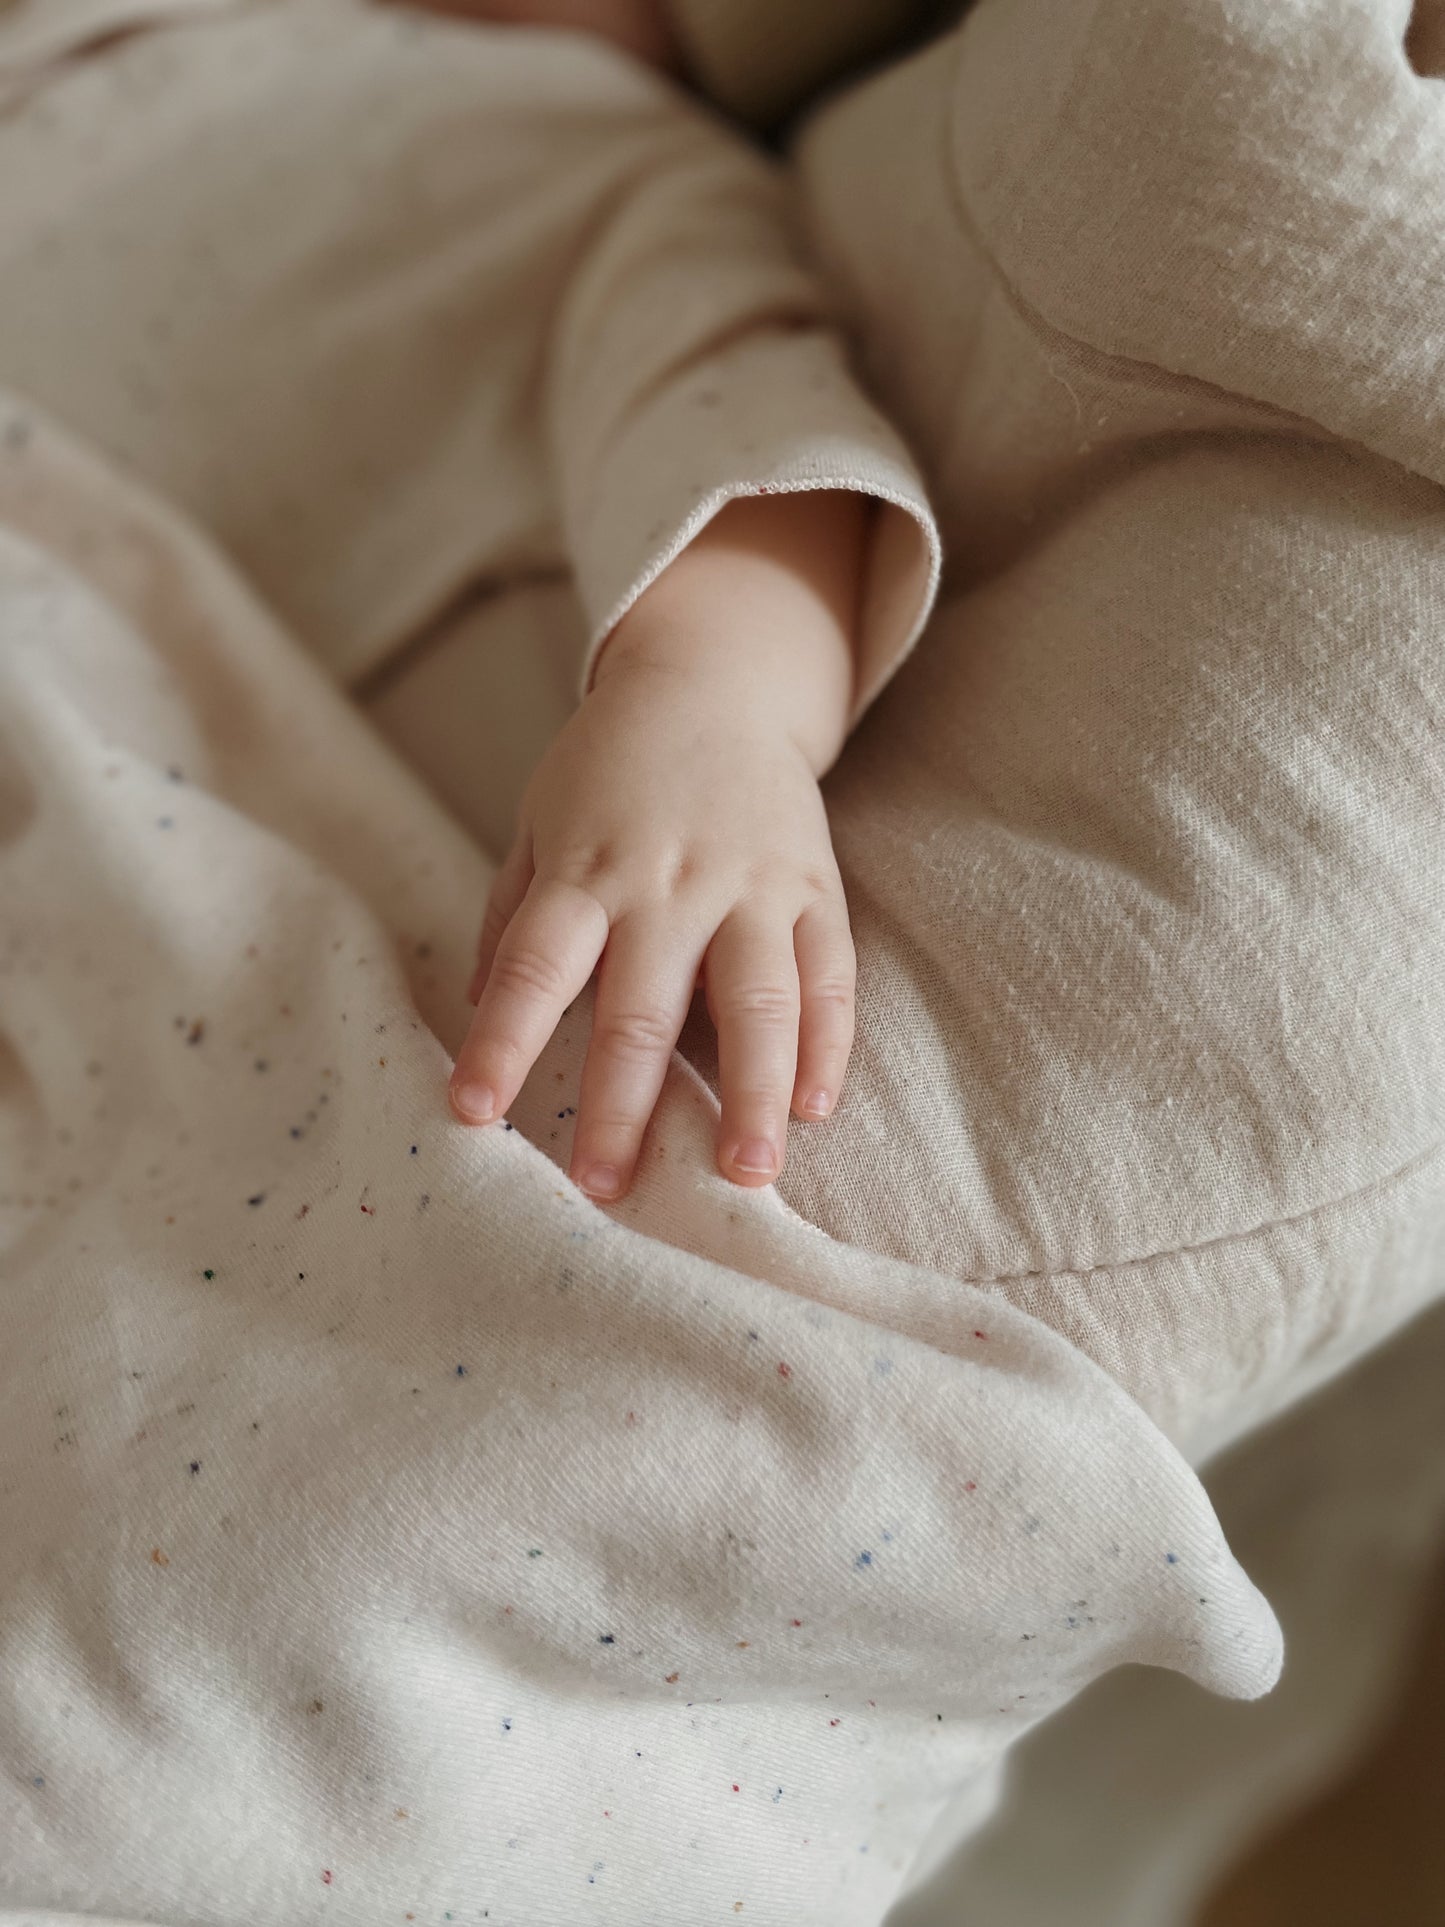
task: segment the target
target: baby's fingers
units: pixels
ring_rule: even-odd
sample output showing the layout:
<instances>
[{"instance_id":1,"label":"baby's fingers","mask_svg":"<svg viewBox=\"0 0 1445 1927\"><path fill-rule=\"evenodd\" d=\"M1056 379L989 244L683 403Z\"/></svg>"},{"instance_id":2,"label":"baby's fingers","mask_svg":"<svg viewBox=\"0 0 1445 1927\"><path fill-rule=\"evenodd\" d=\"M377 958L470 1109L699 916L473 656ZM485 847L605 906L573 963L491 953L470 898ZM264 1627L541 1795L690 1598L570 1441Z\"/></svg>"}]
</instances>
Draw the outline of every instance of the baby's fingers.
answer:
<instances>
[{"instance_id":1,"label":"baby's fingers","mask_svg":"<svg viewBox=\"0 0 1445 1927\"><path fill-rule=\"evenodd\" d=\"M518 834L494 878L488 897L478 945L477 964L468 991L468 1001L476 1004L485 985L497 948L506 929L525 897L535 875L530 830L523 830Z\"/></svg>"},{"instance_id":2,"label":"baby's fingers","mask_svg":"<svg viewBox=\"0 0 1445 1927\"><path fill-rule=\"evenodd\" d=\"M792 1107L801 1118L827 1117L837 1100L852 1047L855 1024L856 956L842 896L813 903L800 917L793 932L801 995L798 1060Z\"/></svg>"},{"instance_id":3,"label":"baby's fingers","mask_svg":"<svg viewBox=\"0 0 1445 1927\"><path fill-rule=\"evenodd\" d=\"M673 926L638 912L614 923L599 975L590 1044L582 1073L570 1176L596 1198L618 1197L630 1184L644 1132L660 1095L672 1050L687 1015L696 973L695 952L680 959Z\"/></svg>"},{"instance_id":4,"label":"baby's fingers","mask_svg":"<svg viewBox=\"0 0 1445 1927\"><path fill-rule=\"evenodd\" d=\"M458 1056L450 1084L451 1107L464 1122L485 1123L500 1118L514 1100L534 1062L553 1033L565 1009L585 988L607 939L607 916L598 900L576 886L556 881L534 882L501 936L467 1037Z\"/></svg>"},{"instance_id":5,"label":"baby's fingers","mask_svg":"<svg viewBox=\"0 0 1445 1927\"><path fill-rule=\"evenodd\" d=\"M752 910L731 915L721 926L707 953L708 1002L717 1032L722 1109L719 1164L725 1174L740 1184L754 1186L772 1183L781 1170L790 1094L795 1085L799 1023L799 977L787 919Z\"/></svg>"}]
</instances>

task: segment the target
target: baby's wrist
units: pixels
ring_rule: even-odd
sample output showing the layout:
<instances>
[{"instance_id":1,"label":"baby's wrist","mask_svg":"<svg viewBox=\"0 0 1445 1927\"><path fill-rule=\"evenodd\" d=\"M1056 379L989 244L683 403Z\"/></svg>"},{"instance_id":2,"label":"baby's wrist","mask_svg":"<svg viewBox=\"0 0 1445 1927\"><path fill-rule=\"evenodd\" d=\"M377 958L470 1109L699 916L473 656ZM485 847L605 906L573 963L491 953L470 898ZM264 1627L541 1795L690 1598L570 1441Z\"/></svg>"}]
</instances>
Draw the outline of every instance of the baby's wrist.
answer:
<instances>
[{"instance_id":1,"label":"baby's wrist","mask_svg":"<svg viewBox=\"0 0 1445 1927\"><path fill-rule=\"evenodd\" d=\"M592 680L593 695L605 689L614 700L620 686L631 685L648 705L663 701L726 732L757 742L772 738L792 745L818 777L833 763L846 737L848 682L829 690L782 658L785 652L758 647L754 636L739 640L720 631L710 639L640 624L628 633L615 636L603 651Z\"/></svg>"},{"instance_id":2,"label":"baby's wrist","mask_svg":"<svg viewBox=\"0 0 1445 1927\"><path fill-rule=\"evenodd\" d=\"M833 763L845 738L854 678L854 614L865 539L865 504L857 496L828 492L732 502L637 600L602 646L591 680L594 688L619 675L649 674L673 679L681 697L755 733L776 732L793 742L819 777Z\"/></svg>"}]
</instances>

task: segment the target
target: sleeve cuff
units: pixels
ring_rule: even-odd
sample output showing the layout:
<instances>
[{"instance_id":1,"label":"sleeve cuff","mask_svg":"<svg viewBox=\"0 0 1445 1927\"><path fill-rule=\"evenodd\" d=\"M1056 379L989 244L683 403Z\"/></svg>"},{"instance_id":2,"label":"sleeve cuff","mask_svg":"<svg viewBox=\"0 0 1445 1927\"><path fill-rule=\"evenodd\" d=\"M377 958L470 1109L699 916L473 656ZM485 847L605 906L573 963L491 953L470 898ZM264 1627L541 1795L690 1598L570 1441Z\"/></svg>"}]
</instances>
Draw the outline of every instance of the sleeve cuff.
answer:
<instances>
[{"instance_id":1,"label":"sleeve cuff","mask_svg":"<svg viewBox=\"0 0 1445 1927\"><path fill-rule=\"evenodd\" d=\"M729 501L750 495L823 489L856 491L875 500L864 572L850 732L914 646L936 599L941 565L941 542L922 482L898 436L860 395L836 336L811 327L746 337L667 380L629 420L609 448L604 476L574 499L570 544L590 631L577 691L584 698L604 642L639 596Z\"/></svg>"}]
</instances>

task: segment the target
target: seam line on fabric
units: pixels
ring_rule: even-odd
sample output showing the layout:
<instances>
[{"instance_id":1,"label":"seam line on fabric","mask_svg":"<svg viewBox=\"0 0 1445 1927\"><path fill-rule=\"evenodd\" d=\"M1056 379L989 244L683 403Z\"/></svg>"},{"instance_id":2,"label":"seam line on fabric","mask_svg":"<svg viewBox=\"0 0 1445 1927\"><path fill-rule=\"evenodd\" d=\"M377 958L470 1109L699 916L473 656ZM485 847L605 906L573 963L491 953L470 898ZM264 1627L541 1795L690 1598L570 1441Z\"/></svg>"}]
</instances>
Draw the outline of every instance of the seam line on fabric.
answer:
<instances>
[{"instance_id":1,"label":"seam line on fabric","mask_svg":"<svg viewBox=\"0 0 1445 1927\"><path fill-rule=\"evenodd\" d=\"M1245 1230L1220 1234L1216 1237L1137 1256L1103 1260L1091 1266L1048 1267L983 1276L961 1277L959 1283L981 1287L1031 1279L1084 1278L1103 1272L1123 1271L1242 1243L1280 1230L1299 1226L1399 1185L1420 1168L1445 1154L1445 1143L1436 1142L1392 1171L1348 1193L1313 1204L1300 1212L1269 1220Z\"/></svg>"}]
</instances>

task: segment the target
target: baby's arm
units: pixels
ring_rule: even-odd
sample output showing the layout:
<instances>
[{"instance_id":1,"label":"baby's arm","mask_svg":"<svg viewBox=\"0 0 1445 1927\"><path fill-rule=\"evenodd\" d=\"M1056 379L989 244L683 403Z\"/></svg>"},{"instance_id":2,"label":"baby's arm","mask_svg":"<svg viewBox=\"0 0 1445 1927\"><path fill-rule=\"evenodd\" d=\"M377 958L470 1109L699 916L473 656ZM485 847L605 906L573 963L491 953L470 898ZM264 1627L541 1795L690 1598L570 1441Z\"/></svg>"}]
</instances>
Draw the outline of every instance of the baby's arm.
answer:
<instances>
[{"instance_id":1,"label":"baby's arm","mask_svg":"<svg viewBox=\"0 0 1445 1927\"><path fill-rule=\"evenodd\" d=\"M454 1105L468 1119L501 1116L568 1005L602 961L571 1165L577 1182L600 1198L624 1191L700 975L717 1032L723 1107L719 1167L741 1184L771 1183L781 1169L788 1113L823 1118L835 1102L852 1042L854 962L846 905L817 780L841 746L852 695L855 616L866 504L857 494L822 492L737 501L723 510L632 607L601 654L592 691L549 749L523 796L518 837L490 898L473 992L483 999L454 1074Z\"/></svg>"},{"instance_id":2,"label":"baby's arm","mask_svg":"<svg viewBox=\"0 0 1445 1927\"><path fill-rule=\"evenodd\" d=\"M698 981L719 1033L720 1169L740 1184L770 1183L782 1168L788 1112L823 1117L836 1101L852 1039L854 962L847 913L818 784L854 722L914 640L933 592L937 546L920 483L899 443L856 388L816 283L796 258L777 170L678 95L639 76L611 126L598 122L606 208L572 277L550 336L545 400L565 531L593 631L580 680L582 704L544 756L522 799L516 838L492 889L473 988L479 1007L452 1079L453 1108L471 1122L503 1115L565 1010L598 968L599 982L570 1170L598 1197L624 1192Z\"/></svg>"}]
</instances>

